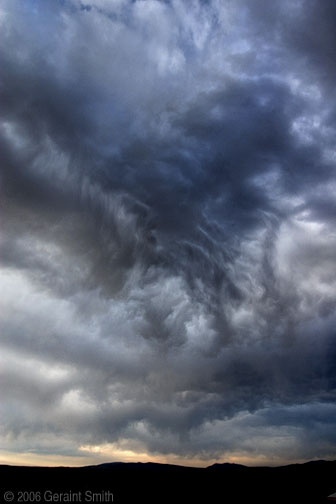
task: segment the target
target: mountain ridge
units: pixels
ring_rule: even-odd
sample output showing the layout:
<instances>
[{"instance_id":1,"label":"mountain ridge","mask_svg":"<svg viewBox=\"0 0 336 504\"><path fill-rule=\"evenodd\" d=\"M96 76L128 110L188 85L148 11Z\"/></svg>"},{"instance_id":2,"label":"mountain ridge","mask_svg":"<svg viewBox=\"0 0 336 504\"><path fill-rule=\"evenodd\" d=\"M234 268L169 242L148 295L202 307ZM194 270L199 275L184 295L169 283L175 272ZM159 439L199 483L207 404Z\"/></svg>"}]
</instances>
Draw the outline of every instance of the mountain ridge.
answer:
<instances>
[{"instance_id":1,"label":"mountain ridge","mask_svg":"<svg viewBox=\"0 0 336 504\"><path fill-rule=\"evenodd\" d=\"M52 467L0 465L0 497L10 495L18 502L23 495L35 498L35 502L113 502L123 504L168 502L173 504L196 503L204 504L222 502L229 504L245 503L247 498L255 500L260 504L268 503L328 504L328 496L336 491L336 461L315 460L303 463L274 467L261 466L251 467L239 464L225 463L218 463L202 468L150 462L114 462L78 467ZM90 500L94 494L98 500ZM106 500L112 496L113 500Z\"/></svg>"}]
</instances>

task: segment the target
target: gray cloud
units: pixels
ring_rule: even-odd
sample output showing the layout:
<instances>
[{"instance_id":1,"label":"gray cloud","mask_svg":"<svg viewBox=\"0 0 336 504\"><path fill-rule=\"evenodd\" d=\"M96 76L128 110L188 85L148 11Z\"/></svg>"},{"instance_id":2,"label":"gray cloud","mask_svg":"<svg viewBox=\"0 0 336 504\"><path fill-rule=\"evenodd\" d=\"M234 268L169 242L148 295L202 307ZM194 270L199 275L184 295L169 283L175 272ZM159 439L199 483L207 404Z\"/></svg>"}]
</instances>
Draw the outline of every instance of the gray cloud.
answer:
<instances>
[{"instance_id":1,"label":"gray cloud","mask_svg":"<svg viewBox=\"0 0 336 504\"><path fill-rule=\"evenodd\" d=\"M5 450L77 454L80 446L113 443L154 454L173 454L208 459L236 453L287 460L331 456L336 452L333 428L335 389L335 260L334 149L335 127L332 92L335 77L329 57L334 35L330 2L318 5L308 0L272 5L266 2L192 2L188 11L182 2L95 0L90 3L10 0L1 6L1 104L1 186L2 234L0 239L2 382L1 430Z\"/></svg>"}]
</instances>

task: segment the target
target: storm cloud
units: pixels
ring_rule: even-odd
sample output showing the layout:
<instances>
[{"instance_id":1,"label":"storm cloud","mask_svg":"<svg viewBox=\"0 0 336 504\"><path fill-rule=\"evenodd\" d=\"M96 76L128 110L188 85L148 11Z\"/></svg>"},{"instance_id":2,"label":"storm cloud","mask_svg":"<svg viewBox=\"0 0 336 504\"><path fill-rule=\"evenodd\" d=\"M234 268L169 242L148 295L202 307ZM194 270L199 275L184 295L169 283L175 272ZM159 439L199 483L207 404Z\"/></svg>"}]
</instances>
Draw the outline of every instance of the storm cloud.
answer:
<instances>
[{"instance_id":1,"label":"storm cloud","mask_svg":"<svg viewBox=\"0 0 336 504\"><path fill-rule=\"evenodd\" d=\"M281 461L335 457L336 317L336 215L335 2L306 0L276 2L256 1L108 0L3 0L0 10L1 173L0 300L1 362L1 439L4 452L78 456L105 446L151 456L173 456L191 460L228 460L231 456Z\"/></svg>"}]
</instances>

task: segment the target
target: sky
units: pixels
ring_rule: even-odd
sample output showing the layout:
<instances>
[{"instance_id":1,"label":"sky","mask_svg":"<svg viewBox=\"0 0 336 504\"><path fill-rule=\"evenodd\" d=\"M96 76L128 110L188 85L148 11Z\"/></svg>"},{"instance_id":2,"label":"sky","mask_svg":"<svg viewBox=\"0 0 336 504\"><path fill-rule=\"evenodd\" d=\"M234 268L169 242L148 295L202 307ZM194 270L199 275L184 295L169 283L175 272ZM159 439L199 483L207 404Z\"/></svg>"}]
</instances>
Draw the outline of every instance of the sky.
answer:
<instances>
[{"instance_id":1,"label":"sky","mask_svg":"<svg viewBox=\"0 0 336 504\"><path fill-rule=\"evenodd\" d=\"M336 458L336 99L336 2L332 0L188 0L2 0L0 7L0 287L0 463L52 465L80 465L110 461L151 461L203 466L216 462L277 465L300 461Z\"/></svg>"}]
</instances>

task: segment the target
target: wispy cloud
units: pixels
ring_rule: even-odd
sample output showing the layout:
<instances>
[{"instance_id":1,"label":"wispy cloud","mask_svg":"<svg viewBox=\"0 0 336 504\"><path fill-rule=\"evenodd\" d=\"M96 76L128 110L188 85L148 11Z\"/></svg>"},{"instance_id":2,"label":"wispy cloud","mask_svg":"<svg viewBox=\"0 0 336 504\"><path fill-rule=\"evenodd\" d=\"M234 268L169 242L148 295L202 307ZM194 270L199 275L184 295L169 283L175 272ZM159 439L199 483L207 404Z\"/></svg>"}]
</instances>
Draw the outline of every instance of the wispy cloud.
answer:
<instances>
[{"instance_id":1,"label":"wispy cloud","mask_svg":"<svg viewBox=\"0 0 336 504\"><path fill-rule=\"evenodd\" d=\"M271 3L263 0L227 2L194 0L187 5L181 0L96 0L92 1L4 0L0 8L1 38L1 165L0 312L2 376L1 431L3 450L45 456L84 457L83 447L114 447L115 453L147 453L149 457L176 460L222 460L240 456L242 460L298 460L335 455L335 322L336 281L335 244L335 74L333 61L335 4L332 0Z\"/></svg>"}]
</instances>

